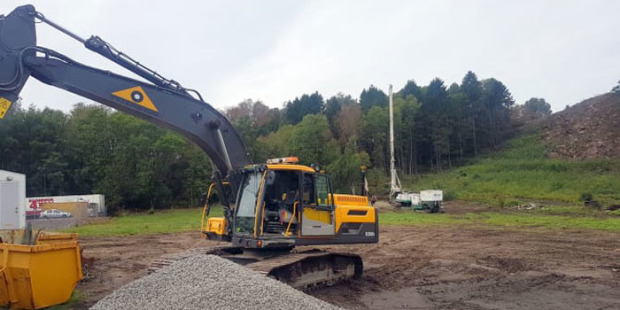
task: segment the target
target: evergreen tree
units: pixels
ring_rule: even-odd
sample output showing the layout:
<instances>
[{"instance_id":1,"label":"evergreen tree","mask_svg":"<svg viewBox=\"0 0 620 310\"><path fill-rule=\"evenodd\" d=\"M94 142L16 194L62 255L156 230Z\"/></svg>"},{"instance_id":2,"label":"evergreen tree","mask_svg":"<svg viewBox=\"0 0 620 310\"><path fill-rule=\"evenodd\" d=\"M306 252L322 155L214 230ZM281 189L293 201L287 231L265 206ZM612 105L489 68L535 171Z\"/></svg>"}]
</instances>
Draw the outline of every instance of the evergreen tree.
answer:
<instances>
[{"instance_id":1,"label":"evergreen tree","mask_svg":"<svg viewBox=\"0 0 620 310\"><path fill-rule=\"evenodd\" d=\"M305 94L300 97L296 98L292 101L286 102L285 112L286 122L294 125L298 123L302 120L304 116L311 114L319 114L323 111L324 107L323 97L317 92L310 95Z\"/></svg>"},{"instance_id":2,"label":"evergreen tree","mask_svg":"<svg viewBox=\"0 0 620 310\"><path fill-rule=\"evenodd\" d=\"M381 90L372 85L367 89L369 90L364 89L360 96L360 102L362 110L364 113L368 112L371 108L376 106L379 107L387 107L389 99L387 95Z\"/></svg>"}]
</instances>

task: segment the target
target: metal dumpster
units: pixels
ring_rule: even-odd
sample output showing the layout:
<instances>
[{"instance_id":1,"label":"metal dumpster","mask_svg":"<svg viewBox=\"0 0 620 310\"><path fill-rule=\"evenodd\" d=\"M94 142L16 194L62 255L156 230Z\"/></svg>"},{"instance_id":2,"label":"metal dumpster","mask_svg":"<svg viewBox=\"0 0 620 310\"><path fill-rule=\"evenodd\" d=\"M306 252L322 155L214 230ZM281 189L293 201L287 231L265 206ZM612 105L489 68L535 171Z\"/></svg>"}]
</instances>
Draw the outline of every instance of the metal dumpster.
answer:
<instances>
[{"instance_id":1,"label":"metal dumpster","mask_svg":"<svg viewBox=\"0 0 620 310\"><path fill-rule=\"evenodd\" d=\"M0 243L0 306L6 306L15 309L38 309L63 303L69 300L76 285L82 278L82 272L79 246L76 234L48 233L41 233L32 238L28 232L28 238L23 237L27 234L22 230L20 231L0 232L0 237L4 243ZM34 239L33 245L28 245L27 239Z\"/></svg>"}]
</instances>

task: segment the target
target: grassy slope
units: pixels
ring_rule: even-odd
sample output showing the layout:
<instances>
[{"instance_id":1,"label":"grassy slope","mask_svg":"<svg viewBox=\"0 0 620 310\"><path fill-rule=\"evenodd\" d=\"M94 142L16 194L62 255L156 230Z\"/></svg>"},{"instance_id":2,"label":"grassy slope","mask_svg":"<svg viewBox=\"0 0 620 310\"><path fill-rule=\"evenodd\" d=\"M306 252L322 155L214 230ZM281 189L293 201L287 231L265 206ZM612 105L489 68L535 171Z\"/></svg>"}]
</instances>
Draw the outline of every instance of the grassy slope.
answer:
<instances>
[{"instance_id":1,"label":"grassy slope","mask_svg":"<svg viewBox=\"0 0 620 310\"><path fill-rule=\"evenodd\" d=\"M548 159L538 136L532 135L513 140L504 150L480 157L471 164L439 174L422 176L406 187L414 191L430 188L439 188L444 190L449 198L488 203L498 206L508 206L517 204L522 200L539 200L578 204L581 193L590 192L596 200L606 205L620 203L620 160L569 161L562 159Z\"/></svg>"}]
</instances>

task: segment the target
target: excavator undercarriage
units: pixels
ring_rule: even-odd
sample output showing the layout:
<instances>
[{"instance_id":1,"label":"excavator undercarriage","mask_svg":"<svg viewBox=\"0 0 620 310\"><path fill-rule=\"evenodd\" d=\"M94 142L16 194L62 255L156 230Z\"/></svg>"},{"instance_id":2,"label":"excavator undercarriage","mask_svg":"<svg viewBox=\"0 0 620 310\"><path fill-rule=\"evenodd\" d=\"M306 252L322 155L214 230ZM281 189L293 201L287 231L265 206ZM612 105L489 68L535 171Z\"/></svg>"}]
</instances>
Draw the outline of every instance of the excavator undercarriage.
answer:
<instances>
[{"instance_id":1,"label":"excavator undercarriage","mask_svg":"<svg viewBox=\"0 0 620 310\"><path fill-rule=\"evenodd\" d=\"M336 284L347 280L361 277L363 273L363 264L361 258L358 254L329 252L317 249L297 250L285 249L261 250L230 246L214 246L210 247L198 248L175 254L165 255L154 261L149 268L149 274L156 272L178 261L194 255L214 255L222 257L260 273L285 283L297 289L305 291Z\"/></svg>"}]
</instances>

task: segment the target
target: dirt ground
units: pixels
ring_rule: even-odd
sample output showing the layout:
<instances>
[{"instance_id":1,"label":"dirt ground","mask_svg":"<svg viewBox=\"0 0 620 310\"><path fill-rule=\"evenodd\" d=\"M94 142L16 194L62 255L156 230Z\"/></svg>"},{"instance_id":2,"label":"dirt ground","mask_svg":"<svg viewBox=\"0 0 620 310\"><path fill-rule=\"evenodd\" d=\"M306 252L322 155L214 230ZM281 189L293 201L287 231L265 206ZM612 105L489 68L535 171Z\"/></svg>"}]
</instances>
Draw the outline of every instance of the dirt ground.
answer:
<instances>
[{"instance_id":1,"label":"dirt ground","mask_svg":"<svg viewBox=\"0 0 620 310\"><path fill-rule=\"evenodd\" d=\"M348 309L620 309L620 234L591 231L521 231L492 228L434 227L427 228L390 226L381 228L379 244L327 247L334 250L358 253L363 256L365 271L364 278L311 292L311 295ZM76 309L85 309L109 293L134 279L144 276L151 261L161 255L209 245L196 232L147 236L84 238L81 241L85 256L95 258L86 278L77 288L86 295Z\"/></svg>"}]
</instances>

